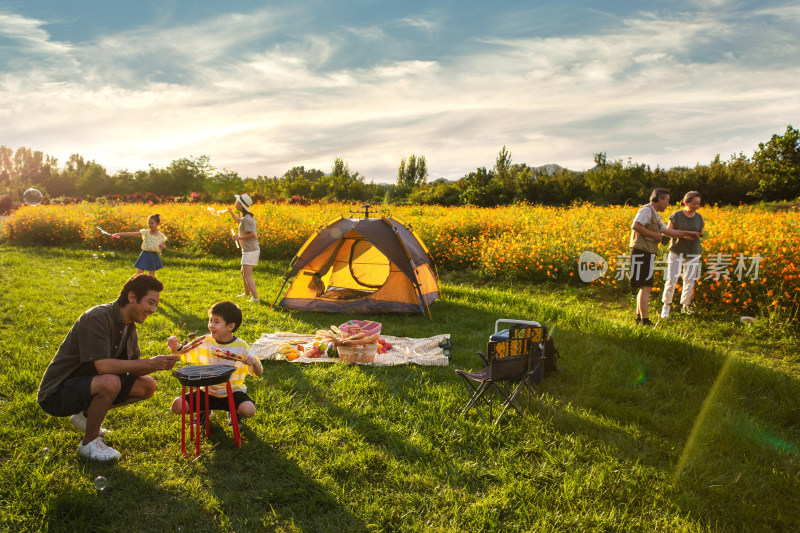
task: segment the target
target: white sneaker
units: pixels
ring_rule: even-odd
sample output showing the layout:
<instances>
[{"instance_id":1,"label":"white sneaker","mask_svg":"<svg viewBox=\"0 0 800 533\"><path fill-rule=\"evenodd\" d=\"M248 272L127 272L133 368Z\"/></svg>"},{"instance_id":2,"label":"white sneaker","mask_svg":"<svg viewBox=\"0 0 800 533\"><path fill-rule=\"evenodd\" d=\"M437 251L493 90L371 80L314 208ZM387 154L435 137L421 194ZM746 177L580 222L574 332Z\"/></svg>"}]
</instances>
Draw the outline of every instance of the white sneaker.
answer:
<instances>
[{"instance_id":1,"label":"white sneaker","mask_svg":"<svg viewBox=\"0 0 800 533\"><path fill-rule=\"evenodd\" d=\"M694 309L690 306L682 306L681 313L692 315L696 313L695 312Z\"/></svg>"},{"instance_id":2,"label":"white sneaker","mask_svg":"<svg viewBox=\"0 0 800 533\"><path fill-rule=\"evenodd\" d=\"M100 461L108 461L118 459L121 455L119 452L107 445L102 437L98 437L84 446L81 442L78 447L78 454L83 457Z\"/></svg>"},{"instance_id":3,"label":"white sneaker","mask_svg":"<svg viewBox=\"0 0 800 533\"><path fill-rule=\"evenodd\" d=\"M246 293L242 293L237 295L238 298L244 298L249 296L250 295Z\"/></svg>"},{"instance_id":4,"label":"white sneaker","mask_svg":"<svg viewBox=\"0 0 800 533\"><path fill-rule=\"evenodd\" d=\"M84 432L86 429L87 419L83 412L80 412L71 416L69 420L74 426ZM99 434L100 436L104 436L112 432L107 429L101 427Z\"/></svg>"},{"instance_id":5,"label":"white sneaker","mask_svg":"<svg viewBox=\"0 0 800 533\"><path fill-rule=\"evenodd\" d=\"M251 297L249 301L252 302L260 302L260 299L258 298Z\"/></svg>"},{"instance_id":6,"label":"white sneaker","mask_svg":"<svg viewBox=\"0 0 800 533\"><path fill-rule=\"evenodd\" d=\"M670 306L665 304L662 308L660 316L663 320L669 318L670 310Z\"/></svg>"}]
</instances>

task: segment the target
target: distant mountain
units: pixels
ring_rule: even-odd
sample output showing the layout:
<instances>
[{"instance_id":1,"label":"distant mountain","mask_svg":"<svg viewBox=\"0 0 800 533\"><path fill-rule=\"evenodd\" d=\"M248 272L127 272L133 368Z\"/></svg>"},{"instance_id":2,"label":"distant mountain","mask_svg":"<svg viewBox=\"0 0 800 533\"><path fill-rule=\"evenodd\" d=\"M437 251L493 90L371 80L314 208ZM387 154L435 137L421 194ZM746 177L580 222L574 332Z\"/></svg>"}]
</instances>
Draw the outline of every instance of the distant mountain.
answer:
<instances>
[{"instance_id":1,"label":"distant mountain","mask_svg":"<svg viewBox=\"0 0 800 533\"><path fill-rule=\"evenodd\" d=\"M536 167L528 167L534 172L551 176L561 171L574 172L557 164L547 164ZM429 181L429 184L443 183L452 184L457 182L462 178L452 179L442 177Z\"/></svg>"},{"instance_id":2,"label":"distant mountain","mask_svg":"<svg viewBox=\"0 0 800 533\"><path fill-rule=\"evenodd\" d=\"M547 175L551 176L561 171L565 168L557 164L547 164L537 167L531 167L532 170L537 170L546 174Z\"/></svg>"}]
</instances>

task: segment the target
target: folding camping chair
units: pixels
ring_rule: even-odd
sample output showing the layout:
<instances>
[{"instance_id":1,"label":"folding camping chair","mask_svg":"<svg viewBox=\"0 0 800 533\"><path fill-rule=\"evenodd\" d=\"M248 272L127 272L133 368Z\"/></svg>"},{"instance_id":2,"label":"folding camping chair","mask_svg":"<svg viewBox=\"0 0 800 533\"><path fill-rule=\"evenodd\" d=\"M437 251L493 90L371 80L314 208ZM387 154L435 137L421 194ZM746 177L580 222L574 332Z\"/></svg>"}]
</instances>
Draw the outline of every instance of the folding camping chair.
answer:
<instances>
[{"instance_id":1,"label":"folding camping chair","mask_svg":"<svg viewBox=\"0 0 800 533\"><path fill-rule=\"evenodd\" d=\"M473 406L483 420L487 420L481 408L488 408L489 419L493 419L496 426L511 406L524 418L525 414L517 402L517 396L525 390L534 395L533 383L540 380L543 357L543 343L547 335L546 328L536 323L518 324L522 321L517 321L509 330L505 340L489 340L486 354L478 353L487 364L481 371L472 373L461 370L455 372L461 377L470 398L461 413L466 414ZM501 403L502 410L494 420L494 403L498 397Z\"/></svg>"}]
</instances>

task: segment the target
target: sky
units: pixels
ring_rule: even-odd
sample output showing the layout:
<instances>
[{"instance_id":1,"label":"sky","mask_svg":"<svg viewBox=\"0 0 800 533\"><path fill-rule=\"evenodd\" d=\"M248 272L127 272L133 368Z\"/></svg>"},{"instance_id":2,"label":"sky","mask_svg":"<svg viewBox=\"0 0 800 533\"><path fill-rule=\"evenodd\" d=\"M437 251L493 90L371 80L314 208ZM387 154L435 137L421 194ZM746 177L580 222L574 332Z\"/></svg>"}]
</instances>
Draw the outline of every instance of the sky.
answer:
<instances>
[{"instance_id":1,"label":"sky","mask_svg":"<svg viewBox=\"0 0 800 533\"><path fill-rule=\"evenodd\" d=\"M217 170L238 172L241 177L278 176L297 165L329 172L337 156L369 181L395 183L400 160L412 154L426 158L430 179L457 179L479 167L491 168L504 145L515 162L536 166L554 163L577 171L593 167L593 154L665 168L709 163L718 153L724 161L739 152L751 157L759 144L800 124L800 2L703 0L691 1L415 1L243 1L140 0L136 2L0 0L0 145L32 148L58 158L60 167L75 152L102 165L110 172L164 167L176 159L206 155Z\"/></svg>"}]
</instances>

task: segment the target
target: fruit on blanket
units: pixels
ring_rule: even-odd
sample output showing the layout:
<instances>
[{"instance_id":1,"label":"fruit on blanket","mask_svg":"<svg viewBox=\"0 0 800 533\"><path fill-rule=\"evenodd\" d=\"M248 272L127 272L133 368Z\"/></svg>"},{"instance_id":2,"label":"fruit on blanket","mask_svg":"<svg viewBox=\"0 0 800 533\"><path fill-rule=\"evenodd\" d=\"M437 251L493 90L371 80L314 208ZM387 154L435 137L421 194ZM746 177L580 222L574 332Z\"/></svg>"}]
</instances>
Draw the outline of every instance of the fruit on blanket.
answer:
<instances>
[{"instance_id":1,"label":"fruit on blanket","mask_svg":"<svg viewBox=\"0 0 800 533\"><path fill-rule=\"evenodd\" d=\"M384 353L392 348L392 345L384 339L380 338L379 340L378 338L379 350L379 354L380 353ZM382 352L379 349L384 348Z\"/></svg>"},{"instance_id":2,"label":"fruit on blanket","mask_svg":"<svg viewBox=\"0 0 800 533\"><path fill-rule=\"evenodd\" d=\"M299 350L294 346L290 344L285 343L278 346L277 351L279 353L286 359L289 361L292 361L296 359L301 355Z\"/></svg>"}]
</instances>

